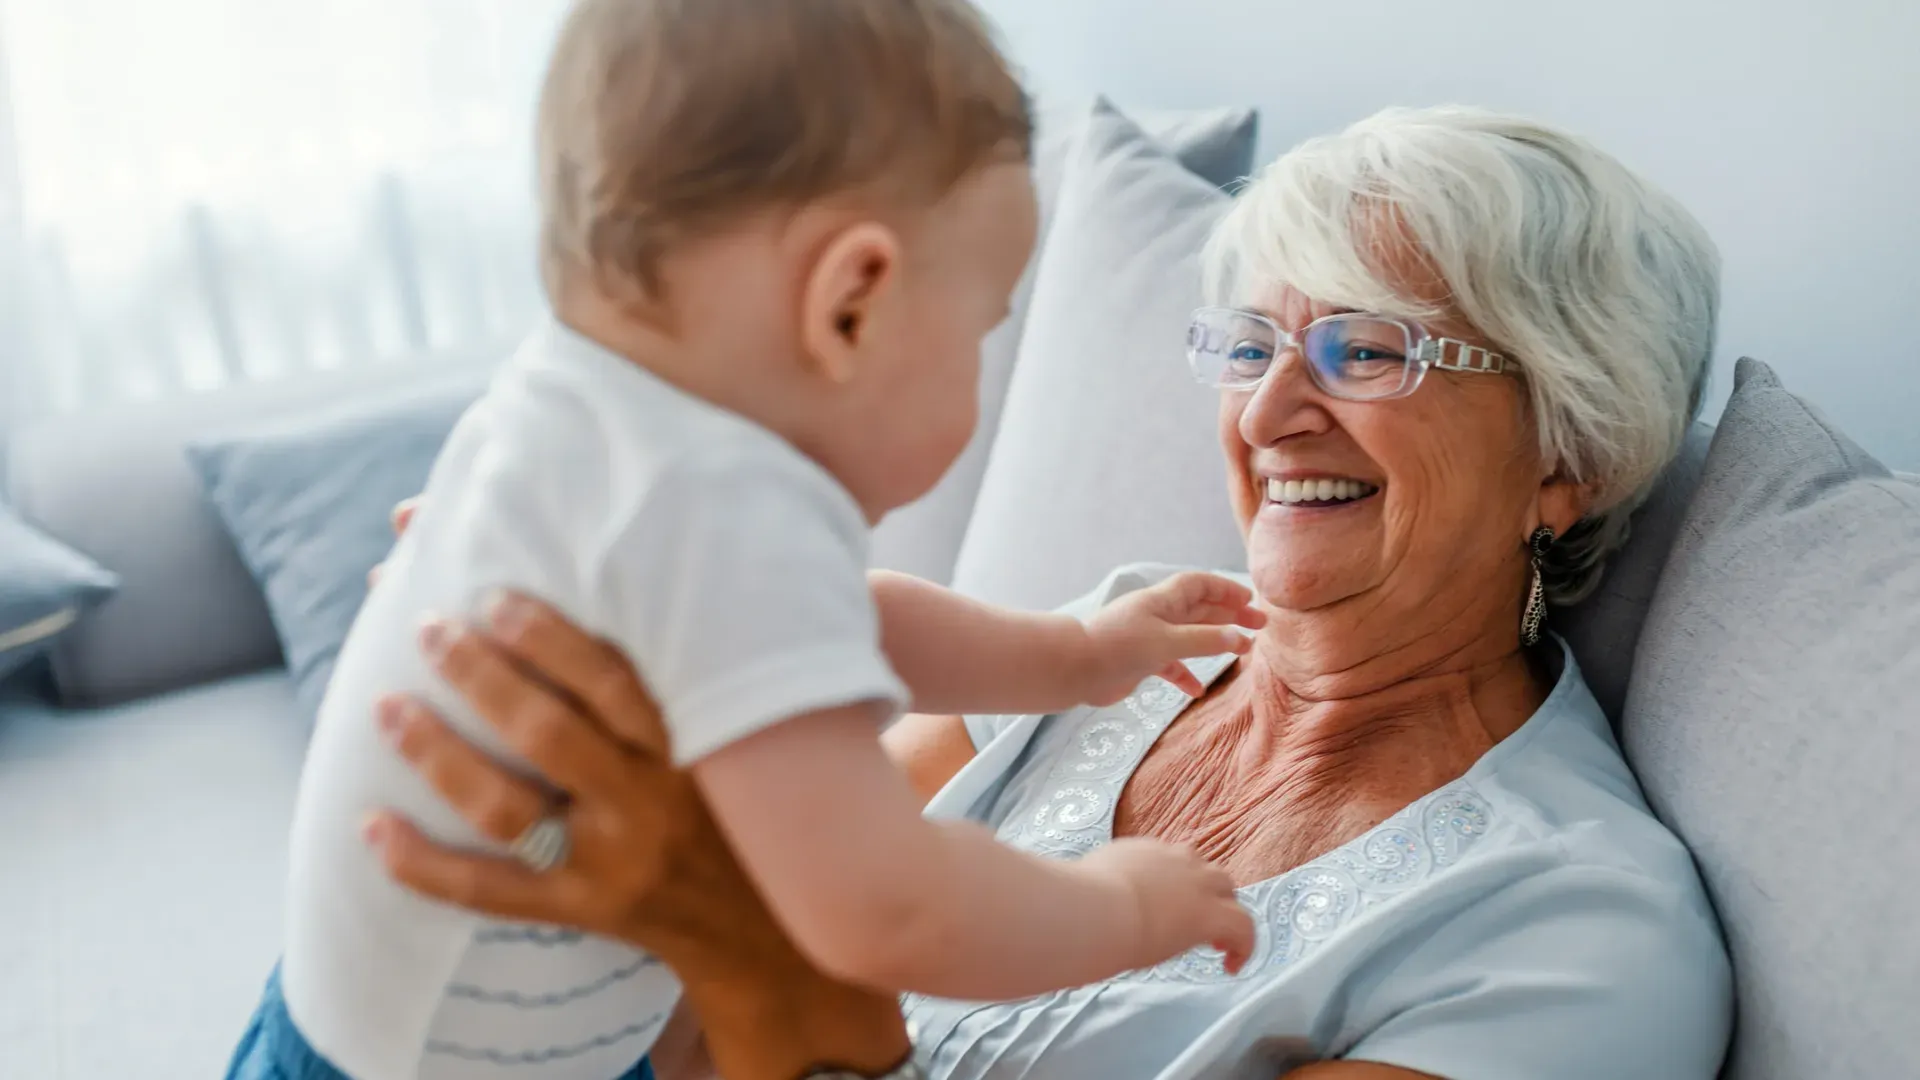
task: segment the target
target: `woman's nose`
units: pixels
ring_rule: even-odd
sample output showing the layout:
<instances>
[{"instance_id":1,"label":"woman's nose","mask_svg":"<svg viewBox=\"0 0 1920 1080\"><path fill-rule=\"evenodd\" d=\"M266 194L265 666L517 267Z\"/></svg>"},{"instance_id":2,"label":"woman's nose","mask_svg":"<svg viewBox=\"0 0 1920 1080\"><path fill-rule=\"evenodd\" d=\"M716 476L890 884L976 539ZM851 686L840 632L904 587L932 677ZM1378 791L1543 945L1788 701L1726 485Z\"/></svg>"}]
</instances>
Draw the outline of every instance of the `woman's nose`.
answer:
<instances>
[{"instance_id":1,"label":"woman's nose","mask_svg":"<svg viewBox=\"0 0 1920 1080\"><path fill-rule=\"evenodd\" d=\"M1240 413L1238 426L1242 439L1251 446L1270 446L1291 435L1326 430L1331 427L1331 418L1321 406L1303 358L1295 346L1282 344L1279 348L1266 373L1247 396Z\"/></svg>"}]
</instances>

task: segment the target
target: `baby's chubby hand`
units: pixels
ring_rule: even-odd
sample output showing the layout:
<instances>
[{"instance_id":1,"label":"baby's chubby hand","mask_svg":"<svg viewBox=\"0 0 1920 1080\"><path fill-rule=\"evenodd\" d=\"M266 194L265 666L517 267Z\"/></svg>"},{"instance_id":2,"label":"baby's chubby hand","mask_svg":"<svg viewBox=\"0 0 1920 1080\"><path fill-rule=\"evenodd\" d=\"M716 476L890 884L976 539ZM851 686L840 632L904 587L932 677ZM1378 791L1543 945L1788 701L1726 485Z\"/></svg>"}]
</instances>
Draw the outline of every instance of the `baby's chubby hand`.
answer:
<instances>
[{"instance_id":1,"label":"baby's chubby hand","mask_svg":"<svg viewBox=\"0 0 1920 1080\"><path fill-rule=\"evenodd\" d=\"M1094 874L1115 886L1129 932L1122 935L1126 969L1151 966L1196 947L1208 946L1222 953L1226 972L1237 975L1256 947L1256 931L1250 915L1240 903L1231 877L1188 849L1150 839L1132 837L1118 839L1091 852L1075 865L1079 871Z\"/></svg>"},{"instance_id":2,"label":"baby's chubby hand","mask_svg":"<svg viewBox=\"0 0 1920 1080\"><path fill-rule=\"evenodd\" d=\"M1250 589L1226 578L1207 573L1186 572L1117 599L1085 621L1080 657L1075 665L1081 702L1103 706L1125 699L1146 677L1158 675L1188 695L1199 697L1205 690L1182 660L1228 653L1244 654L1250 647L1250 638L1239 629L1257 630L1266 624L1266 614L1254 606Z\"/></svg>"}]
</instances>

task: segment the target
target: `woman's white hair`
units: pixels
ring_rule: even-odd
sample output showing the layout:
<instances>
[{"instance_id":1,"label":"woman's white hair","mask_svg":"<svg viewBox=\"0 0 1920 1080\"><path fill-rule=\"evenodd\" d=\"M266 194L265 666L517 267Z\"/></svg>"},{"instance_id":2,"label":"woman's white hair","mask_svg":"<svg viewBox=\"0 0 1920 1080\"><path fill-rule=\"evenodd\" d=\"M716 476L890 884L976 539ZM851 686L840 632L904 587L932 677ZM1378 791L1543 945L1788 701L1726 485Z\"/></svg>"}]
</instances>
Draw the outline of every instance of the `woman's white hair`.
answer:
<instances>
[{"instance_id":1,"label":"woman's white hair","mask_svg":"<svg viewBox=\"0 0 1920 1080\"><path fill-rule=\"evenodd\" d=\"M1702 227L1679 203L1588 143L1540 123L1463 107L1385 110L1335 135L1308 140L1278 159L1248 185L1209 242L1204 262L1213 303L1243 303L1252 289L1284 283L1321 302L1422 320L1454 315L1472 325L1519 367L1526 381L1543 456L1563 474L1597 490L1594 511L1554 545L1545 575L1552 600L1571 604L1596 587L1605 559L1626 542L1629 519L1680 446L1701 402L1712 354L1719 301L1720 256ZM1410 296L1408 283L1388 280L1386 266L1395 230L1410 239L1448 288L1443 301Z\"/></svg>"}]
</instances>

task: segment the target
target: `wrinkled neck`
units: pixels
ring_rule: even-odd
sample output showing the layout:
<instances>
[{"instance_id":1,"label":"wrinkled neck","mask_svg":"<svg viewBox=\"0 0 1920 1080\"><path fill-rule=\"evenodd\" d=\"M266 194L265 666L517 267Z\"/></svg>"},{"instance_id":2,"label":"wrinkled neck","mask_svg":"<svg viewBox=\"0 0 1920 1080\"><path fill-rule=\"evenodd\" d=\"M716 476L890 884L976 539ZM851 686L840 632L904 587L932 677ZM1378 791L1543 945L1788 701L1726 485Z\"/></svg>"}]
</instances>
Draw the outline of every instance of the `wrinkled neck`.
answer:
<instances>
[{"instance_id":1,"label":"wrinkled neck","mask_svg":"<svg viewBox=\"0 0 1920 1080\"><path fill-rule=\"evenodd\" d=\"M1326 639L1303 635L1299 623L1280 612L1208 707L1216 737L1232 740L1238 767L1286 777L1288 784L1302 790L1351 791L1355 785L1429 790L1459 776L1486 751L1522 726L1546 697L1550 682L1519 648L1435 634L1366 656L1361 648L1344 655Z\"/></svg>"}]
</instances>

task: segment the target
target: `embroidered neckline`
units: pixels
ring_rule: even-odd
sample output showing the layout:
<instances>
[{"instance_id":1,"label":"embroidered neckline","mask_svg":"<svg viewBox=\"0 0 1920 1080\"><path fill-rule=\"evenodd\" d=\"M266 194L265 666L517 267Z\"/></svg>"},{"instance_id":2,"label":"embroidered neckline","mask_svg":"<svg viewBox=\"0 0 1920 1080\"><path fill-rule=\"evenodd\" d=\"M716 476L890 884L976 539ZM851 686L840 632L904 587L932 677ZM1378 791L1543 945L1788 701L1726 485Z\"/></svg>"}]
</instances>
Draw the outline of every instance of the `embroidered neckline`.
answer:
<instances>
[{"instance_id":1,"label":"embroidered neckline","mask_svg":"<svg viewBox=\"0 0 1920 1080\"><path fill-rule=\"evenodd\" d=\"M1363 834L1300 867L1237 889L1239 899L1255 918L1257 949L1238 975L1227 975L1220 952L1198 948L1154 967L1120 976L1119 980L1223 981L1241 979L1299 960L1362 913L1419 884L1463 857L1494 824L1491 808L1465 777L1418 799ZM1065 734L1040 786L1000 827L996 836L1004 843L1049 857L1073 859L1111 841L1116 804L1128 780L1161 734L1193 700L1166 681L1151 677L1120 704L1061 717L1075 727ZM1190 663L1202 683L1211 683L1235 658L1229 655Z\"/></svg>"}]
</instances>

